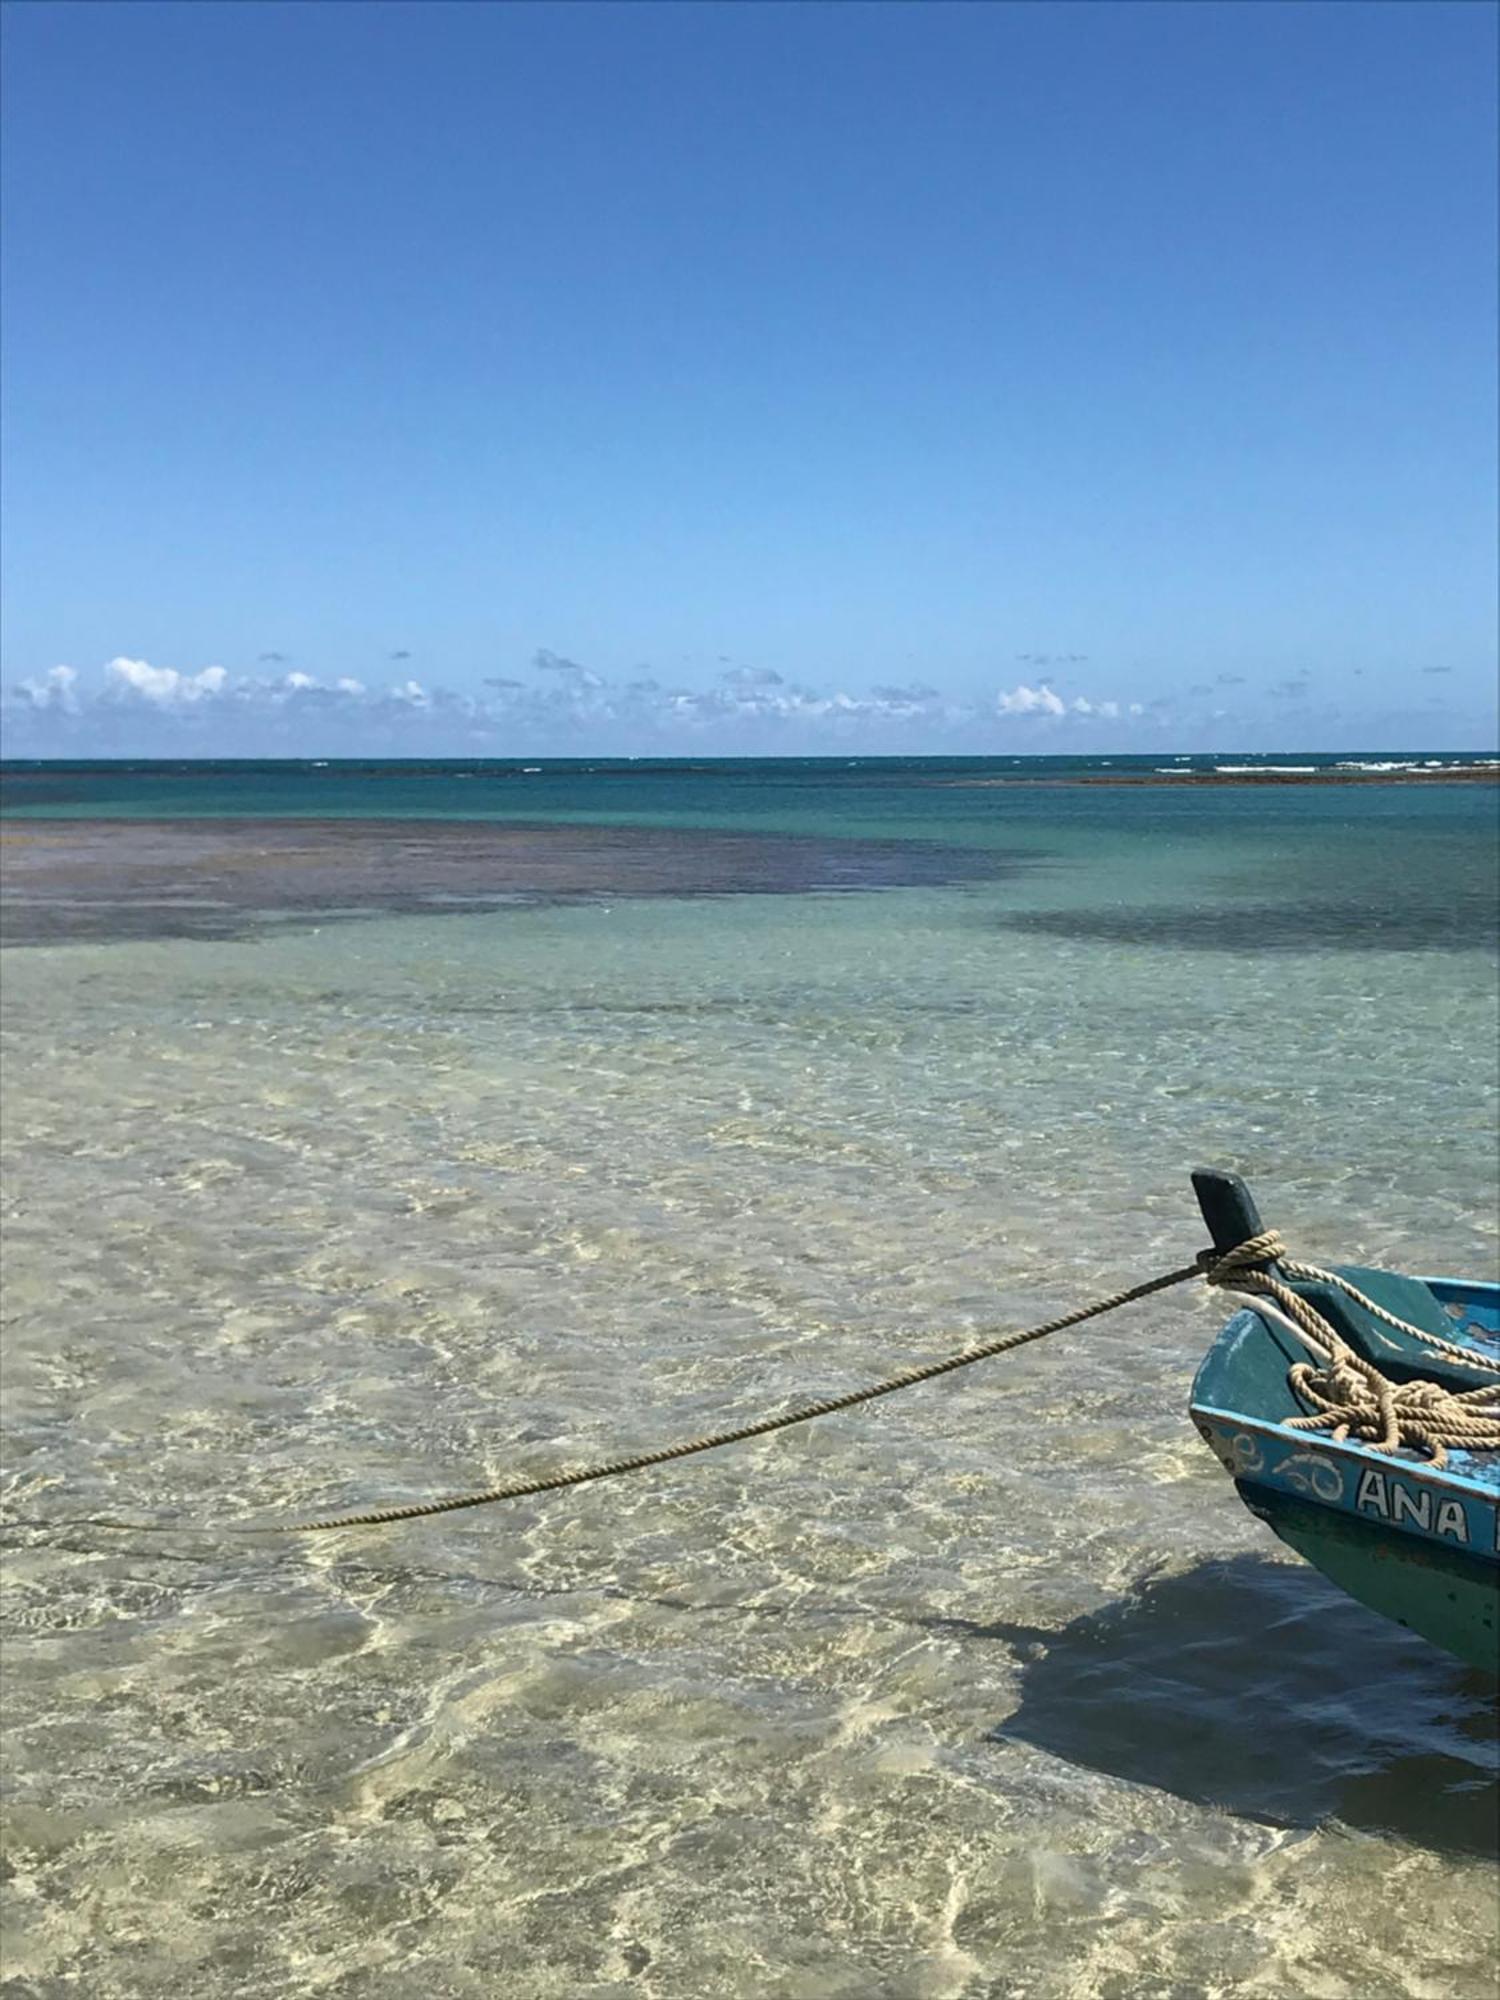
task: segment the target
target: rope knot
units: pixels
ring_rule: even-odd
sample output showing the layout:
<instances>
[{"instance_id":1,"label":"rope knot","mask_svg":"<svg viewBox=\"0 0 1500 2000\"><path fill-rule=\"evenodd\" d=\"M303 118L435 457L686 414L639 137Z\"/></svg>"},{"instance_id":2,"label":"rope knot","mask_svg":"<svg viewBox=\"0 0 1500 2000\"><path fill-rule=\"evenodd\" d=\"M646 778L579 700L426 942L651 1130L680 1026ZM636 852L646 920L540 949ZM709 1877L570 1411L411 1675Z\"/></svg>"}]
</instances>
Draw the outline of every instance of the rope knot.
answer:
<instances>
[{"instance_id":1,"label":"rope knot","mask_svg":"<svg viewBox=\"0 0 1500 2000\"><path fill-rule=\"evenodd\" d=\"M1279 1232L1273 1229L1260 1232L1226 1252L1211 1248L1200 1253L1198 1263L1203 1276L1210 1286L1231 1286L1256 1273L1260 1267L1279 1260L1284 1255L1285 1245Z\"/></svg>"}]
</instances>

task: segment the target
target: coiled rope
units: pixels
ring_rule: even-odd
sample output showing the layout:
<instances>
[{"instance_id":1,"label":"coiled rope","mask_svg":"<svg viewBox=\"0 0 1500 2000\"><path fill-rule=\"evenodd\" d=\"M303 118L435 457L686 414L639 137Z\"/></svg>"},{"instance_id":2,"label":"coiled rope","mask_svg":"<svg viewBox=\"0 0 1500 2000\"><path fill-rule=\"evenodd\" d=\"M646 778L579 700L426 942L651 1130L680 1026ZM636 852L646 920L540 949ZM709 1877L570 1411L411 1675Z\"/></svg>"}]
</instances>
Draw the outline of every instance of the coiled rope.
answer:
<instances>
[{"instance_id":1,"label":"coiled rope","mask_svg":"<svg viewBox=\"0 0 1500 2000\"><path fill-rule=\"evenodd\" d=\"M1289 1275L1332 1285L1380 1322L1414 1338L1452 1363L1500 1376L1500 1365L1390 1313L1336 1272L1285 1257L1281 1236L1274 1230L1260 1234L1225 1254L1204 1274L1208 1284L1252 1295L1258 1309L1296 1337L1317 1362L1296 1362L1287 1373L1290 1386L1316 1413L1287 1420L1287 1428L1327 1433L1337 1442L1353 1435L1382 1453L1410 1447L1427 1453L1436 1469L1446 1465L1448 1450L1500 1451L1500 1383L1458 1392L1430 1379L1393 1383L1376 1364L1355 1351L1314 1306L1263 1266L1276 1262Z\"/></svg>"}]
</instances>

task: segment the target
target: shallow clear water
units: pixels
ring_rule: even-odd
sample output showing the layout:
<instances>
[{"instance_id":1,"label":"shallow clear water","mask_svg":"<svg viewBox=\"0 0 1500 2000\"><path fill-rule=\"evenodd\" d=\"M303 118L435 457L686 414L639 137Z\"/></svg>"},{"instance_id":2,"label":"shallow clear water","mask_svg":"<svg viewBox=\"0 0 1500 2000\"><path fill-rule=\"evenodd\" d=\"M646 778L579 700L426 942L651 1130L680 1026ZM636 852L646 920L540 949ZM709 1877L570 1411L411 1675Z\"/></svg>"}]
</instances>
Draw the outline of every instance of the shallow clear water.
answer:
<instances>
[{"instance_id":1,"label":"shallow clear water","mask_svg":"<svg viewBox=\"0 0 1500 2000\"><path fill-rule=\"evenodd\" d=\"M285 1540L218 1536L215 1526L434 1494L652 1443L861 1381L1187 1260L1199 1245L1187 1169L1231 1164L1307 1255L1494 1275L1496 965L1487 937L1441 912L1489 893L1494 811L1488 795L1027 793L1022 833L1043 860L1006 881L869 894L620 900L266 929L252 940L78 945L5 954L8 1504L21 1521L169 1516L195 1525L169 1537L21 1526L7 1536L8 1995L195 1995L918 1996L1487 1995L1493 1989L1495 1733L1483 1680L1338 1596L1253 1522L1185 1419L1187 1383L1222 1311L1185 1290L876 1407L623 1482L409 1526ZM858 802L850 830L888 833L892 814Z\"/></svg>"}]
</instances>

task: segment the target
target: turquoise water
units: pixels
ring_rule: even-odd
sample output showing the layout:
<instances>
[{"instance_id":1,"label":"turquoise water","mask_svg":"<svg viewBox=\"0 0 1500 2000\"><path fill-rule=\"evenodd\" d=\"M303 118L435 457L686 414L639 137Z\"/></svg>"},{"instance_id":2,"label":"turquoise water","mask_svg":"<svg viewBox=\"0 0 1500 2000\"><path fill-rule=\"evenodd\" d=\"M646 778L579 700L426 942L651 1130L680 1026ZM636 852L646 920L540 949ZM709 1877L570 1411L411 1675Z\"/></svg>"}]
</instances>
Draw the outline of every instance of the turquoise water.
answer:
<instances>
[{"instance_id":1,"label":"turquoise water","mask_svg":"<svg viewBox=\"0 0 1500 2000\"><path fill-rule=\"evenodd\" d=\"M1495 793L1490 789L953 787L948 768L725 771L517 776L71 772L21 817L301 812L510 816L944 841L1027 854L998 879L860 894L577 898L475 913L302 917L240 938L40 946L4 954L8 1512L23 1524L121 1514L191 1523L167 1538L20 1525L7 1534L8 1971L18 1994L713 1996L955 1996L1488 1995L1492 1989L1495 1730L1483 1681L1336 1595L1248 1517L1185 1418L1186 1389L1221 1309L1186 1290L866 1411L576 1495L313 1541L228 1540L213 1526L428 1495L656 1442L863 1381L1186 1260L1200 1243L1186 1172L1211 1160L1247 1174L1267 1215L1309 1256L1495 1275Z\"/></svg>"},{"instance_id":2,"label":"turquoise water","mask_svg":"<svg viewBox=\"0 0 1500 2000\"><path fill-rule=\"evenodd\" d=\"M1241 926L1254 925L1260 949L1482 950L1494 944L1497 912L1497 790L1493 785L1185 786L1077 782L1232 768L1366 770L1466 762L1459 756L1372 757L1342 757L834 760L468 764L326 763L7 765L0 767L0 806L18 829L35 821L314 818L332 822L427 820L714 831L933 844L1028 859L1015 897L994 908L995 922L1178 949L1239 948Z\"/></svg>"},{"instance_id":3,"label":"turquoise water","mask_svg":"<svg viewBox=\"0 0 1500 2000\"><path fill-rule=\"evenodd\" d=\"M1000 827L1109 831L1124 823L1147 832L1253 823L1300 826L1374 822L1420 829L1436 822L1494 823L1493 792L1470 787L1217 787L1206 817L1200 790L1080 785L1078 781L1211 774L1225 770L1371 773L1471 765L1486 761L1458 753L1348 755L729 760L380 761L0 763L0 810L11 816L146 818L267 816L499 818L574 823L675 825L990 841Z\"/></svg>"}]
</instances>

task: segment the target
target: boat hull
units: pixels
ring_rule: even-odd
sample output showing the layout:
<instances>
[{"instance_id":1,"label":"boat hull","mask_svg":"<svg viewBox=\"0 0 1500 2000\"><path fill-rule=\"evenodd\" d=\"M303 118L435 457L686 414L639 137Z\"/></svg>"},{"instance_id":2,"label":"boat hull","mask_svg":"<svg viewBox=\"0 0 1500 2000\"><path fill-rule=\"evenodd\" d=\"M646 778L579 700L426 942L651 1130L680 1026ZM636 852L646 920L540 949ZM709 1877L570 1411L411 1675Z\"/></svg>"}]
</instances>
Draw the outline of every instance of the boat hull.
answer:
<instances>
[{"instance_id":1,"label":"boat hull","mask_svg":"<svg viewBox=\"0 0 1500 2000\"><path fill-rule=\"evenodd\" d=\"M1413 1452L1382 1453L1359 1441L1294 1429L1291 1421L1303 1413L1286 1377L1300 1351L1275 1324L1249 1309L1231 1318L1198 1370L1191 1410L1200 1433L1233 1479L1244 1504L1290 1547L1355 1599L1483 1671L1500 1675L1500 1454L1453 1451L1442 1469ZM1484 1362L1500 1354L1500 1288L1448 1280L1422 1281L1438 1327ZM1412 1372L1426 1373L1429 1356L1420 1349ZM1367 1288L1379 1274L1359 1273Z\"/></svg>"},{"instance_id":2,"label":"boat hull","mask_svg":"<svg viewBox=\"0 0 1500 2000\"><path fill-rule=\"evenodd\" d=\"M1382 1527L1240 1480L1236 1484L1245 1505L1285 1543L1349 1596L1480 1670L1496 1673L1500 1654L1500 1601L1495 1564L1468 1552L1405 1538L1396 1541Z\"/></svg>"}]
</instances>

